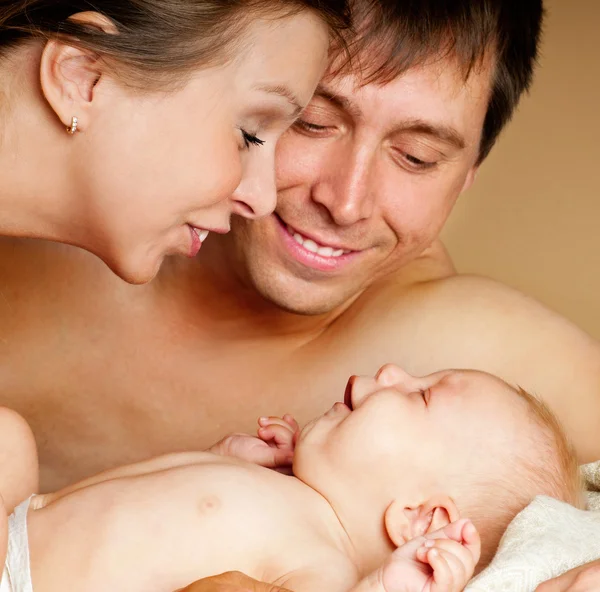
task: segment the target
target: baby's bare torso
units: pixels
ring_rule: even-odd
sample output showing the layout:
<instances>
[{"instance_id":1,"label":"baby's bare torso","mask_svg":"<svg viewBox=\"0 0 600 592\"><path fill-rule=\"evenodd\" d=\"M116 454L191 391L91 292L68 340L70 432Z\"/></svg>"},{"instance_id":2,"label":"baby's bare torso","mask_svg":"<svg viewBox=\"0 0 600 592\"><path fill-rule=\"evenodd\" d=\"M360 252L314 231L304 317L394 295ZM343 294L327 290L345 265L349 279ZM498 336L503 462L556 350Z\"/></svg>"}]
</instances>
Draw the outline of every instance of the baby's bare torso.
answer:
<instances>
[{"instance_id":1,"label":"baby's bare torso","mask_svg":"<svg viewBox=\"0 0 600 592\"><path fill-rule=\"evenodd\" d=\"M33 584L36 592L62 592L66 590L84 590L88 592L172 592L200 578L228 571L239 570L259 580L288 585L293 580L298 591L315 589L311 583L318 573L333 591L347 589L356 578L351 564L333 545L317 494L299 481L259 467L206 453L184 453L121 469L118 476L107 474L88 486L85 482L68 490L34 499L28 517L28 526ZM300 572L308 566L311 573L304 581Z\"/></svg>"}]
</instances>

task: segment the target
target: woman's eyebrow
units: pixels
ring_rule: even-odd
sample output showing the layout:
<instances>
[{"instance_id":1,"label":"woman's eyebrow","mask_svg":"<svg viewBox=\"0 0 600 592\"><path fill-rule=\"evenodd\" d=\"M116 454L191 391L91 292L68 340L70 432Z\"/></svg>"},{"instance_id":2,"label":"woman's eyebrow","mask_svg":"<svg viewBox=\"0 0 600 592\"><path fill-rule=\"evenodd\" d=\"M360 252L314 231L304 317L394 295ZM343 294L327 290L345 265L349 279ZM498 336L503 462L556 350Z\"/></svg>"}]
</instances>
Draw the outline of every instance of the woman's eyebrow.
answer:
<instances>
[{"instance_id":1,"label":"woman's eyebrow","mask_svg":"<svg viewBox=\"0 0 600 592\"><path fill-rule=\"evenodd\" d=\"M256 88L267 93L277 95L286 99L294 108L292 115L293 118L297 117L304 108L296 96L290 88L284 85L270 85L266 84L264 85L260 85Z\"/></svg>"}]
</instances>

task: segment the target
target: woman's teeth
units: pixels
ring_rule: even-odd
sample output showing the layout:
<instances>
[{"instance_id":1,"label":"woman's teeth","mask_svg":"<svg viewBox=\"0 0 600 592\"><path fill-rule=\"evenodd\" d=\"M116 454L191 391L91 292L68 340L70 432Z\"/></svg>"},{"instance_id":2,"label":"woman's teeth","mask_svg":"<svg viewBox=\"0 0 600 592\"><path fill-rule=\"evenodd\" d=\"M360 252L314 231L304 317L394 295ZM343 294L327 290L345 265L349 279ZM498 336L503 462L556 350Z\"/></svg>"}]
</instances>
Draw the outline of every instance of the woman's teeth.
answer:
<instances>
[{"instance_id":1,"label":"woman's teeth","mask_svg":"<svg viewBox=\"0 0 600 592\"><path fill-rule=\"evenodd\" d=\"M207 237L209 233L209 231L207 230L202 230L197 228L193 228L196 233L200 241L203 242Z\"/></svg>"},{"instance_id":2,"label":"woman's teeth","mask_svg":"<svg viewBox=\"0 0 600 592\"><path fill-rule=\"evenodd\" d=\"M304 237L289 225L286 225L287 231L293 238L293 239L305 249L322 257L339 257L350 252L342 249L335 250L331 247L327 246L323 246L310 239Z\"/></svg>"}]
</instances>

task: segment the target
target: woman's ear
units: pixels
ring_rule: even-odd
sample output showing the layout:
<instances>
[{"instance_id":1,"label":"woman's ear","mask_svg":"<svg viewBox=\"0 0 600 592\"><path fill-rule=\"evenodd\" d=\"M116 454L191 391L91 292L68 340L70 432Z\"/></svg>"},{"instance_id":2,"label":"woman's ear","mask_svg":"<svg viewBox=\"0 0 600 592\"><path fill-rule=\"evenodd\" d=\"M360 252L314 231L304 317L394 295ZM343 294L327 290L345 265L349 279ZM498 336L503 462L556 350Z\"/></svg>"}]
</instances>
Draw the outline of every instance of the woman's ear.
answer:
<instances>
[{"instance_id":1,"label":"woman's ear","mask_svg":"<svg viewBox=\"0 0 600 592\"><path fill-rule=\"evenodd\" d=\"M454 502L448 495L436 495L420 504L412 506L405 506L397 501L392 502L386 511L384 518L385 525L388 536L397 547L416 537L438 530L446 525L459 519L460 515Z\"/></svg>"},{"instance_id":2,"label":"woman's ear","mask_svg":"<svg viewBox=\"0 0 600 592\"><path fill-rule=\"evenodd\" d=\"M43 93L48 103L65 127L70 127L73 116L78 118L78 130L84 130L89 123L89 113L94 95L94 88L102 75L102 63L98 55L91 51L73 46L59 40L50 40L46 44L41 56L40 67L40 80ZM108 34L115 34L116 30L113 23L105 17L96 12L86 12L74 15L71 19L102 30Z\"/></svg>"}]
</instances>

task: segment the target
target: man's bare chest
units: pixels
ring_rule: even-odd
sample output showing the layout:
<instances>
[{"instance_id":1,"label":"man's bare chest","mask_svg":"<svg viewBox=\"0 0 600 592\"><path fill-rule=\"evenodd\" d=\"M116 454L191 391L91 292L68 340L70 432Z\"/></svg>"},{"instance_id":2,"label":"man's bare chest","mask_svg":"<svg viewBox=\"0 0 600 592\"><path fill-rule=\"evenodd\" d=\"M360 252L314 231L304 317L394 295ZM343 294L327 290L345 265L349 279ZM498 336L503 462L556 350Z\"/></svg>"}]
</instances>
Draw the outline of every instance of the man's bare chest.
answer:
<instances>
[{"instance_id":1,"label":"man's bare chest","mask_svg":"<svg viewBox=\"0 0 600 592\"><path fill-rule=\"evenodd\" d=\"M174 451L205 449L229 432L254 432L258 416L292 413L303 423L322 412L342 395L345 377L324 369L338 366L327 361L320 351L302 350L279 343L220 340L197 331L174 334L172 329L133 323L128 327L118 322L100 326L91 318L86 326L71 325L63 330L60 322L45 326L41 337L34 331L24 331L6 336L11 346L0 349L0 403L17 409L30 423L38 442L43 487L53 489L111 467Z\"/></svg>"}]
</instances>

